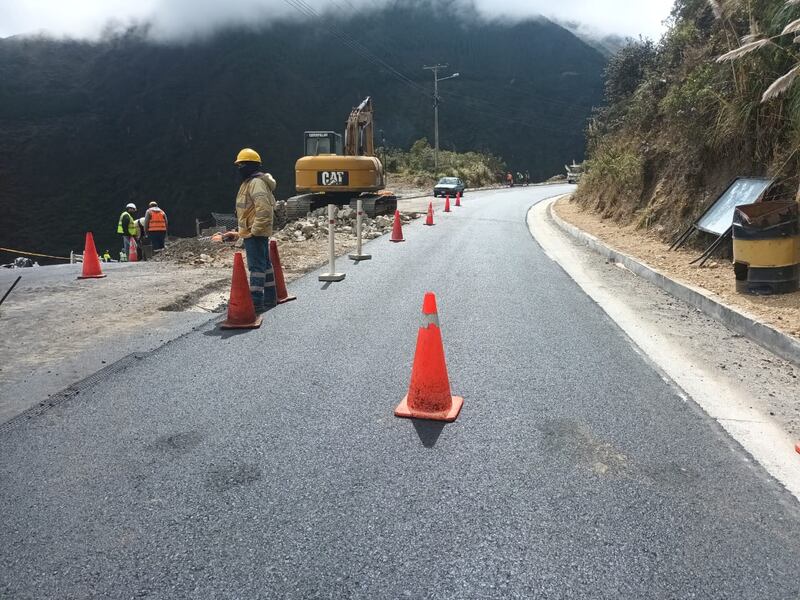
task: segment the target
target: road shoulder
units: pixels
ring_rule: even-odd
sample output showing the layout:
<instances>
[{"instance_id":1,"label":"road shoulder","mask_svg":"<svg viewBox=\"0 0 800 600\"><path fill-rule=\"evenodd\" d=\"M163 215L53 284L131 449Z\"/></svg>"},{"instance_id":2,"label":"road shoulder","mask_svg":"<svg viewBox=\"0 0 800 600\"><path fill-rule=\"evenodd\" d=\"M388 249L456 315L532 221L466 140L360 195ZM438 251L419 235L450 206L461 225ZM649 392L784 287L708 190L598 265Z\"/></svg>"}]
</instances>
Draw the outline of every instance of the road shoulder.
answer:
<instances>
[{"instance_id":1,"label":"road shoulder","mask_svg":"<svg viewBox=\"0 0 800 600\"><path fill-rule=\"evenodd\" d=\"M800 408L798 401L800 386L800 369L710 318L692 306L637 276L621 263L600 256L562 231L548 213L555 198L533 206L528 214L528 226L533 236L550 258L561 266L630 338L634 346L648 358L667 380L671 380L682 390L687 401L691 399L722 426L745 450L796 497L800 499L800 458L793 449L795 439L800 436Z\"/></svg>"}]
</instances>

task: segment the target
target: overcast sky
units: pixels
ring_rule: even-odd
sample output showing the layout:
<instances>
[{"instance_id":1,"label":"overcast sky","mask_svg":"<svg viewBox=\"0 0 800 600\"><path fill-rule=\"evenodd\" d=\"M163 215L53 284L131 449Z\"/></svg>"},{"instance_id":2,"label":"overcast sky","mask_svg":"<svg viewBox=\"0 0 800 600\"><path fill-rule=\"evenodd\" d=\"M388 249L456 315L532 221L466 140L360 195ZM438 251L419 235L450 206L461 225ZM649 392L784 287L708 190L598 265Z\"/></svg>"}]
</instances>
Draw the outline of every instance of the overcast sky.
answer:
<instances>
[{"instance_id":1,"label":"overcast sky","mask_svg":"<svg viewBox=\"0 0 800 600\"><path fill-rule=\"evenodd\" d=\"M166 40L207 33L219 26L235 24L262 17L296 15L296 9L289 6L288 0L6 0L0 0L0 37L24 33L44 32L75 37L96 37L106 24L112 20L122 25L145 21L153 22L155 37ZM657 38L663 30L662 23L669 13L674 0L473 0L480 11L488 17L527 17L539 14L555 19L580 22L599 32L632 36L642 35ZM330 8L338 13L349 11L358 6L375 6L375 0L303 0L317 10Z\"/></svg>"}]
</instances>

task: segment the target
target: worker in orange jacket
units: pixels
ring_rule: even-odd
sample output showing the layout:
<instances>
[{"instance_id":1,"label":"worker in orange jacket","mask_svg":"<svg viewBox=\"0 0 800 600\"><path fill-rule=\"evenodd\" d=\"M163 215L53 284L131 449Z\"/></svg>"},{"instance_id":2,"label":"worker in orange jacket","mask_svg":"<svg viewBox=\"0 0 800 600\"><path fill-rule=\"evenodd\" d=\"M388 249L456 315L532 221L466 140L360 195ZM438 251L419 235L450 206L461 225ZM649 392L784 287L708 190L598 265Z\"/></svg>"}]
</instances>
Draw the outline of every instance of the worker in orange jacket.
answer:
<instances>
[{"instance_id":1,"label":"worker in orange jacket","mask_svg":"<svg viewBox=\"0 0 800 600\"><path fill-rule=\"evenodd\" d=\"M156 201L150 202L144 220L144 229L147 235L151 240L154 251L162 250L165 245L165 240L168 228L168 220L164 211L158 205Z\"/></svg>"}]
</instances>

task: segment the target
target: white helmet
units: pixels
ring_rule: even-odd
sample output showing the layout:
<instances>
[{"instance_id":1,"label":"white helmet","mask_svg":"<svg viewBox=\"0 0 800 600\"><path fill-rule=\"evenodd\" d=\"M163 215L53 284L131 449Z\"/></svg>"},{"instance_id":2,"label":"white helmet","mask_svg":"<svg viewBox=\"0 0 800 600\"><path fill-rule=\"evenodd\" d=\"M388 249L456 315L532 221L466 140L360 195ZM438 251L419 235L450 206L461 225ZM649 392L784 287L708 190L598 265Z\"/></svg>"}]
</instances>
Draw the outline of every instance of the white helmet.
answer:
<instances>
[{"instance_id":1,"label":"white helmet","mask_svg":"<svg viewBox=\"0 0 800 600\"><path fill-rule=\"evenodd\" d=\"M130 209L137 210L137 208L135 204L133 203L128 203L126 207L126 209Z\"/></svg>"}]
</instances>

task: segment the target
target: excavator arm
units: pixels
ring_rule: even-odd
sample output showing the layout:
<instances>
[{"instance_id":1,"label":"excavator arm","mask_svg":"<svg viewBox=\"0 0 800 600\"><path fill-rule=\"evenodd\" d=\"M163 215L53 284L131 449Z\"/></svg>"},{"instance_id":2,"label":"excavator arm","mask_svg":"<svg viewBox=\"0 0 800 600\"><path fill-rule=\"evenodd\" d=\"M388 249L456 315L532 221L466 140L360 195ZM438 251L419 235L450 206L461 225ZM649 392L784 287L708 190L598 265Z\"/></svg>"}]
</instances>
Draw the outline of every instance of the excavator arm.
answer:
<instances>
[{"instance_id":1,"label":"excavator arm","mask_svg":"<svg viewBox=\"0 0 800 600\"><path fill-rule=\"evenodd\" d=\"M367 97L358 107L353 108L346 123L345 132L345 146L344 153L348 156L374 156L373 123L373 110L371 97Z\"/></svg>"}]
</instances>

